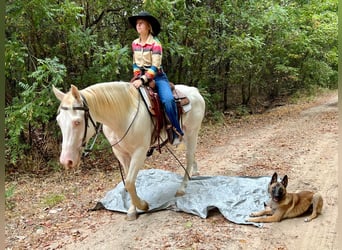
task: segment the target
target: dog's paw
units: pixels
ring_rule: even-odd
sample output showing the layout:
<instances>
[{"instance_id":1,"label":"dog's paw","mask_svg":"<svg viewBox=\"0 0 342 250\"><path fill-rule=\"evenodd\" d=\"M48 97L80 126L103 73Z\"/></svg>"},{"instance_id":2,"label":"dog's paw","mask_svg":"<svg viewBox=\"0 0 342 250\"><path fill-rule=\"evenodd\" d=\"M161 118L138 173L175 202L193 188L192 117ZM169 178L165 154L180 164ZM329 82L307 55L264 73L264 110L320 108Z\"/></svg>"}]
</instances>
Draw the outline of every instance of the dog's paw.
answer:
<instances>
[{"instance_id":1,"label":"dog's paw","mask_svg":"<svg viewBox=\"0 0 342 250\"><path fill-rule=\"evenodd\" d=\"M306 218L305 217L304 222L310 222L312 220L310 218Z\"/></svg>"},{"instance_id":2,"label":"dog's paw","mask_svg":"<svg viewBox=\"0 0 342 250\"><path fill-rule=\"evenodd\" d=\"M253 217L257 217L258 216L257 213L253 212L248 216Z\"/></svg>"}]
</instances>

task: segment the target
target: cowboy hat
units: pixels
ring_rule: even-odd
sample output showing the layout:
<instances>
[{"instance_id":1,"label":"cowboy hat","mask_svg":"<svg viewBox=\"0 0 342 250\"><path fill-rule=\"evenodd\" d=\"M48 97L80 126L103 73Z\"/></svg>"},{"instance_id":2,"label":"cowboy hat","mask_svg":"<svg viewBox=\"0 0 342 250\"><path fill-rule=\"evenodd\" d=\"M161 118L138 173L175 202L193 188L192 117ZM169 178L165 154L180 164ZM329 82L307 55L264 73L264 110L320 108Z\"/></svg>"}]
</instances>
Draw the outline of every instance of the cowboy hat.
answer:
<instances>
[{"instance_id":1,"label":"cowboy hat","mask_svg":"<svg viewBox=\"0 0 342 250\"><path fill-rule=\"evenodd\" d=\"M129 17L128 19L131 25L136 29L136 22L138 19L142 19L145 20L151 24L152 28L152 34L155 36L157 36L159 33L161 29L161 26L158 20L150 14L148 12L144 11L142 12L141 12L137 15Z\"/></svg>"}]
</instances>

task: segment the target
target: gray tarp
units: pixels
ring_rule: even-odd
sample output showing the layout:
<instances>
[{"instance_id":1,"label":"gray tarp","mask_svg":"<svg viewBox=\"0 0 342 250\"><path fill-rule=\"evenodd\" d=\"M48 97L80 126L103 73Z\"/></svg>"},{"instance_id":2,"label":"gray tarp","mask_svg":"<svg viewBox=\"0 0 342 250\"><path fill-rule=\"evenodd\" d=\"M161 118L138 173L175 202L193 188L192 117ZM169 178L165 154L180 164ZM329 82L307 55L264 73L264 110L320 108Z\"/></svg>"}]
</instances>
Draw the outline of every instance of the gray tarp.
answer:
<instances>
[{"instance_id":1,"label":"gray tarp","mask_svg":"<svg viewBox=\"0 0 342 250\"><path fill-rule=\"evenodd\" d=\"M225 218L232 222L239 224L252 224L256 226L261 226L261 223L255 223L245 222L245 220L251 212L260 210L264 208L264 202L268 201L267 186L271 177L240 177L218 176L195 176L190 180L186 189L186 194L181 197L175 197L175 194L182 180L182 176L171 172L154 169L144 170L139 172L136 182L136 188L139 197L145 200L149 203L149 212L167 209L189 213L197 215L202 218L206 218L210 209L217 208ZM104 208L112 211L127 212L130 204L130 198L128 192L126 192L122 181L115 188L107 193L100 203Z\"/></svg>"}]
</instances>

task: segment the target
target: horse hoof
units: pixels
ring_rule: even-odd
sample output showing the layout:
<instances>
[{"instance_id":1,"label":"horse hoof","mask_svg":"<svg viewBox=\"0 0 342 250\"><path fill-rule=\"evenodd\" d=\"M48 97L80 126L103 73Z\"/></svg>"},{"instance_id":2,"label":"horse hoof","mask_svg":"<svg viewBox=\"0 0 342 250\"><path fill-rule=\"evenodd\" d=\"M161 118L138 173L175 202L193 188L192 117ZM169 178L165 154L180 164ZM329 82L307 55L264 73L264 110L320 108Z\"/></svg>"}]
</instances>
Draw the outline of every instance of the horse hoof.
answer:
<instances>
[{"instance_id":1,"label":"horse hoof","mask_svg":"<svg viewBox=\"0 0 342 250\"><path fill-rule=\"evenodd\" d=\"M129 221L133 221L137 219L137 213L135 212L131 213L128 213L126 217L126 220Z\"/></svg>"},{"instance_id":2,"label":"horse hoof","mask_svg":"<svg viewBox=\"0 0 342 250\"><path fill-rule=\"evenodd\" d=\"M185 191L177 191L175 195L177 197L179 197L185 195Z\"/></svg>"},{"instance_id":3,"label":"horse hoof","mask_svg":"<svg viewBox=\"0 0 342 250\"><path fill-rule=\"evenodd\" d=\"M197 171L193 173L192 176L200 176L200 173L201 172Z\"/></svg>"},{"instance_id":4,"label":"horse hoof","mask_svg":"<svg viewBox=\"0 0 342 250\"><path fill-rule=\"evenodd\" d=\"M148 211L149 209L149 205L146 201L142 201L142 202L141 206L138 206L138 210L139 209L143 211Z\"/></svg>"}]
</instances>

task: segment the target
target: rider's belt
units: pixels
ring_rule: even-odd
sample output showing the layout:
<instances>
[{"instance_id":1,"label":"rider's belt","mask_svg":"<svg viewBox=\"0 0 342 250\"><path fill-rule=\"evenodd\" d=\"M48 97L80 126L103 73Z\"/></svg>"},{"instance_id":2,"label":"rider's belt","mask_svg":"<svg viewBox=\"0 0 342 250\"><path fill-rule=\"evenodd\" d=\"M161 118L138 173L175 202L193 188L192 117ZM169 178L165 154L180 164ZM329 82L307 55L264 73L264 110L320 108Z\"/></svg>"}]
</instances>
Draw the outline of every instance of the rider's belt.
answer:
<instances>
[{"instance_id":1,"label":"rider's belt","mask_svg":"<svg viewBox=\"0 0 342 250\"><path fill-rule=\"evenodd\" d=\"M151 67L149 66L143 66L145 67L140 67L141 75L144 75L146 71ZM158 70L157 74L159 74L157 75L161 74L165 72L163 70L161 66Z\"/></svg>"}]
</instances>

